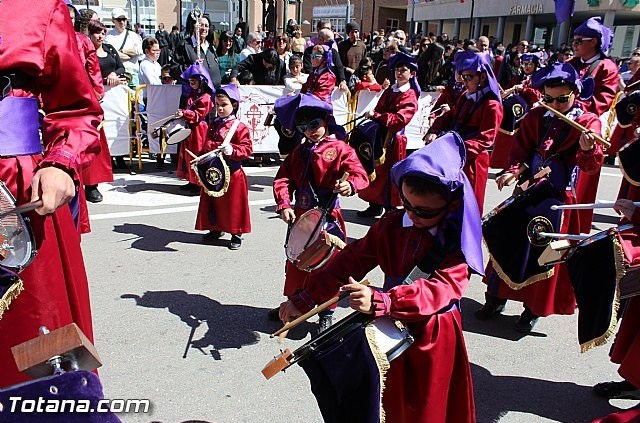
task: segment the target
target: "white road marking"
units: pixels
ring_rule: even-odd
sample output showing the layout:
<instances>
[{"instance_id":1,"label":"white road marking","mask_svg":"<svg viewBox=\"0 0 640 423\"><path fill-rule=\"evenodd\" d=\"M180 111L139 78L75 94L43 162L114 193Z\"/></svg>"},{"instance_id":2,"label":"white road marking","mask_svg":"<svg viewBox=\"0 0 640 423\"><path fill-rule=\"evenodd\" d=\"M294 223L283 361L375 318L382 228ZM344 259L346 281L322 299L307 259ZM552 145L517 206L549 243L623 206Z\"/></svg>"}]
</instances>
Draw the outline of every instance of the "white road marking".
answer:
<instances>
[{"instance_id":1,"label":"white road marking","mask_svg":"<svg viewBox=\"0 0 640 423\"><path fill-rule=\"evenodd\" d=\"M142 216L181 213L197 211L198 207L196 204L192 206L178 207L174 207L158 209L152 209L124 212L103 213L101 214L90 215L90 220L93 221L111 219L118 219ZM275 205L275 201L271 199L264 200L255 200L249 201L249 206L264 206Z\"/></svg>"}]
</instances>

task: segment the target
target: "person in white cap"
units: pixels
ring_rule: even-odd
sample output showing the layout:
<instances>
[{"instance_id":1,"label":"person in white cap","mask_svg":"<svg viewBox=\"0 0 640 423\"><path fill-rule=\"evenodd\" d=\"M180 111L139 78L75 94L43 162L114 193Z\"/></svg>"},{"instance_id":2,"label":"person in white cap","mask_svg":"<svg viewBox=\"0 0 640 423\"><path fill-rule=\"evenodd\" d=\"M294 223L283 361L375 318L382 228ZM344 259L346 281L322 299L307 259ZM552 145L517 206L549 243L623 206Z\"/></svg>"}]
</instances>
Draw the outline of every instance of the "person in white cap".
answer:
<instances>
[{"instance_id":1,"label":"person in white cap","mask_svg":"<svg viewBox=\"0 0 640 423\"><path fill-rule=\"evenodd\" d=\"M125 67L126 72L132 77L131 86L137 86L138 82L139 60L143 59L142 41L140 37L137 33L126 28L128 16L127 12L121 8L114 8L112 11L112 21L115 28L107 32L105 42L111 45L117 50L122 61Z\"/></svg>"}]
</instances>

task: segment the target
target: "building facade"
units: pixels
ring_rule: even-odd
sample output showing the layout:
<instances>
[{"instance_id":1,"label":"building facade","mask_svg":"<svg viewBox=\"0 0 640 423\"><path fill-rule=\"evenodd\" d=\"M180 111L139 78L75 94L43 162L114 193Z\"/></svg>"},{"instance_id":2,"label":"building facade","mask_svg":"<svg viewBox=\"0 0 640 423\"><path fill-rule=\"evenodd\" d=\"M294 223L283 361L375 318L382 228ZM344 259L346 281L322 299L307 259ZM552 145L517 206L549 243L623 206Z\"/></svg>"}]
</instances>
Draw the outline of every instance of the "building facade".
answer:
<instances>
[{"instance_id":1,"label":"building facade","mask_svg":"<svg viewBox=\"0 0 640 423\"><path fill-rule=\"evenodd\" d=\"M458 0L429 0L408 7L405 19L410 22L412 10L416 24L421 22L421 27L435 34L447 33L450 37L455 36L462 38L477 38L481 35L493 36L507 45L525 39L532 41L539 46L550 45L558 46L569 39L571 30L590 17L601 16L605 24L615 30L615 38L610 54L617 57L627 57L635 47L640 46L640 2L636 0L577 0L574 17L560 25L556 24L554 0L467 0L463 3Z\"/></svg>"}]
</instances>

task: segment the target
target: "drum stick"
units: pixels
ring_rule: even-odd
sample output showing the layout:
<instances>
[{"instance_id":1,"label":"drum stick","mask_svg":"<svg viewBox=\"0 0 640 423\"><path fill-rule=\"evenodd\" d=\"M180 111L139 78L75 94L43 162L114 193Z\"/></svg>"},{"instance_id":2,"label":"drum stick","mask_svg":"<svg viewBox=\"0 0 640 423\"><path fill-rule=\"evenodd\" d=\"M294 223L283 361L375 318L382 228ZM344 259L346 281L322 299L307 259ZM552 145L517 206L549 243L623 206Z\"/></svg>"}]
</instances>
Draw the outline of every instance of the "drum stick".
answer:
<instances>
[{"instance_id":1,"label":"drum stick","mask_svg":"<svg viewBox=\"0 0 640 423\"><path fill-rule=\"evenodd\" d=\"M541 237L561 239L575 241L582 241L590 237L587 235L580 235L568 234L556 233L540 232L536 234Z\"/></svg>"},{"instance_id":2,"label":"drum stick","mask_svg":"<svg viewBox=\"0 0 640 423\"><path fill-rule=\"evenodd\" d=\"M635 90L640 84L640 80L634 82L633 83L626 86L624 90L624 92L629 92Z\"/></svg>"},{"instance_id":3,"label":"drum stick","mask_svg":"<svg viewBox=\"0 0 640 423\"><path fill-rule=\"evenodd\" d=\"M603 202L599 203L585 203L581 204L559 205L552 205L551 208L553 210L586 210L608 208L612 208L616 205L614 202ZM637 207L640 206L640 202L633 202L633 205Z\"/></svg>"},{"instance_id":4,"label":"drum stick","mask_svg":"<svg viewBox=\"0 0 640 423\"><path fill-rule=\"evenodd\" d=\"M98 130L96 131L100 131L103 127L105 123L105 120L102 120L98 125L96 129Z\"/></svg>"},{"instance_id":5,"label":"drum stick","mask_svg":"<svg viewBox=\"0 0 640 423\"><path fill-rule=\"evenodd\" d=\"M149 126L153 126L162 122L169 119L176 117L176 115L174 114L172 114L157 121L150 124L149 125Z\"/></svg>"},{"instance_id":6,"label":"drum stick","mask_svg":"<svg viewBox=\"0 0 640 423\"><path fill-rule=\"evenodd\" d=\"M283 333L292 329L317 314L350 295L350 291L343 291L338 296L334 297L322 304L299 317L292 321L285 324L282 328L270 335L271 338L275 337ZM359 282L361 285L368 286L371 282L367 279Z\"/></svg>"},{"instance_id":7,"label":"drum stick","mask_svg":"<svg viewBox=\"0 0 640 423\"><path fill-rule=\"evenodd\" d=\"M551 112L564 122L583 132L591 132L600 144L606 147L610 147L610 143L599 135L589 130L580 124L569 118L560 112L544 103L545 102L540 102L539 105Z\"/></svg>"},{"instance_id":8,"label":"drum stick","mask_svg":"<svg viewBox=\"0 0 640 423\"><path fill-rule=\"evenodd\" d=\"M43 203L42 200L36 200L36 201L28 203L21 205L9 210L0 213L0 219L13 214L19 214L28 212L37 209L35 208L41 207Z\"/></svg>"},{"instance_id":9,"label":"drum stick","mask_svg":"<svg viewBox=\"0 0 640 423\"><path fill-rule=\"evenodd\" d=\"M185 151L195 160L196 160L200 157L196 155L188 149L185 148Z\"/></svg>"}]
</instances>

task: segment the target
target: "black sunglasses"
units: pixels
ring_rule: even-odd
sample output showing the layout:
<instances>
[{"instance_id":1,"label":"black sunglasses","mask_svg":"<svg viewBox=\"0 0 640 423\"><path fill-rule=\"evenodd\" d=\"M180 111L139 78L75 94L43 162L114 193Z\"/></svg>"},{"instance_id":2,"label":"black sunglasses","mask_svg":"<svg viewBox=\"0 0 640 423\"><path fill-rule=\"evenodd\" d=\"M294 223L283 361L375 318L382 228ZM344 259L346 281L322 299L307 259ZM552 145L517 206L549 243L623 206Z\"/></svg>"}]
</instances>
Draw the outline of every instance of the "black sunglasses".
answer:
<instances>
[{"instance_id":1,"label":"black sunglasses","mask_svg":"<svg viewBox=\"0 0 640 423\"><path fill-rule=\"evenodd\" d=\"M121 22L128 20L126 19L128 18L124 18L120 17L121 18L115 18L114 20Z\"/></svg>"},{"instance_id":2,"label":"black sunglasses","mask_svg":"<svg viewBox=\"0 0 640 423\"><path fill-rule=\"evenodd\" d=\"M471 74L460 74L461 78L465 81L470 81L477 75Z\"/></svg>"},{"instance_id":3,"label":"black sunglasses","mask_svg":"<svg viewBox=\"0 0 640 423\"><path fill-rule=\"evenodd\" d=\"M296 125L297 130L301 133L305 133L308 129L312 131L317 129L321 126L323 119L321 118L316 118L304 124L300 124Z\"/></svg>"},{"instance_id":4,"label":"black sunglasses","mask_svg":"<svg viewBox=\"0 0 640 423\"><path fill-rule=\"evenodd\" d=\"M545 94L542 99L543 102L549 104L554 102L555 101L562 104L566 103L570 100L572 93L564 95L562 95L557 97L553 97Z\"/></svg>"},{"instance_id":5,"label":"black sunglasses","mask_svg":"<svg viewBox=\"0 0 640 423\"><path fill-rule=\"evenodd\" d=\"M429 219L434 218L438 216L444 212L447 208L448 204L439 209L427 210L426 209L413 207L405 197L401 191L399 192L403 206L405 210L411 212L420 218L425 219Z\"/></svg>"}]
</instances>

